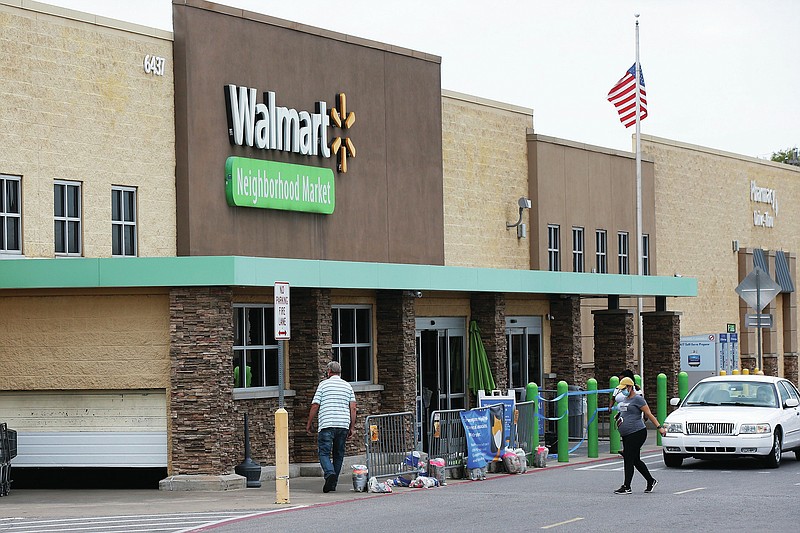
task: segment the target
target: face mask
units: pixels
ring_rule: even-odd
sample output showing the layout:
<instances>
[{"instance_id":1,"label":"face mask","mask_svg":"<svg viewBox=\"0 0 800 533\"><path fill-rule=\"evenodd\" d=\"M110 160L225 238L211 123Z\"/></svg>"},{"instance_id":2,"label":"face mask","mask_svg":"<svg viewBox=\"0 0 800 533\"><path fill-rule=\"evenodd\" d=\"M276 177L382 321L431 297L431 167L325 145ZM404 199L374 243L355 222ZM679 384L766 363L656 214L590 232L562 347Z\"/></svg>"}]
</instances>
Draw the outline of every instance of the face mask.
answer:
<instances>
[{"instance_id":1,"label":"face mask","mask_svg":"<svg viewBox=\"0 0 800 533\"><path fill-rule=\"evenodd\" d=\"M629 392L627 388L621 391L621 394L625 397L629 396Z\"/></svg>"}]
</instances>

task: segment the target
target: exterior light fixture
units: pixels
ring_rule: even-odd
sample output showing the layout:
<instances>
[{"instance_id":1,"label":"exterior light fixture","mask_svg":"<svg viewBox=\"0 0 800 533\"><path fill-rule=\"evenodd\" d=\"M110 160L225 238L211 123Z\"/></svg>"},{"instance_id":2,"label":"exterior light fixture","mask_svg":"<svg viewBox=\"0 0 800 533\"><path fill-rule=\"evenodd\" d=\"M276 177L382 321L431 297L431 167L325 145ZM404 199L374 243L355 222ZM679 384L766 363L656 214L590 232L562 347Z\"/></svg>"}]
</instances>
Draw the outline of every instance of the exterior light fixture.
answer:
<instances>
[{"instance_id":1,"label":"exterior light fixture","mask_svg":"<svg viewBox=\"0 0 800 533\"><path fill-rule=\"evenodd\" d=\"M521 197L518 201L519 211L519 218L517 222L512 224L508 223L506 224L506 228L510 228L517 227L517 235L518 239L527 237L526 225L522 221L523 209L531 209L531 200L525 197Z\"/></svg>"}]
</instances>

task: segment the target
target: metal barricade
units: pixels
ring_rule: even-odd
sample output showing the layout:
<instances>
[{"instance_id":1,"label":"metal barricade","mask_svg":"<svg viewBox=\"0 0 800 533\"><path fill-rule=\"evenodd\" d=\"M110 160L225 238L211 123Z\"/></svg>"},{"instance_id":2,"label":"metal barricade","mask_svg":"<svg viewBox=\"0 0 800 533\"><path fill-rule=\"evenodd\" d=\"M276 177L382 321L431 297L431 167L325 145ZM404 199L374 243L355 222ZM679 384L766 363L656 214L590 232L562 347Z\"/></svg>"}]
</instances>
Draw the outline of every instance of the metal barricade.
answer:
<instances>
[{"instance_id":1,"label":"metal barricade","mask_svg":"<svg viewBox=\"0 0 800 533\"><path fill-rule=\"evenodd\" d=\"M11 467L10 462L13 457L16 456L16 432L8 429L6 423L0 423L0 496L5 496L9 494L11 481L10 476ZM12 447L11 436L13 433L13 450Z\"/></svg>"},{"instance_id":2,"label":"metal barricade","mask_svg":"<svg viewBox=\"0 0 800 533\"><path fill-rule=\"evenodd\" d=\"M461 470L465 463L467 452L466 437L460 415L463 409L449 410L434 411L431 415L428 437L429 449L429 458L440 458L445 460L445 469L453 471L451 475L455 477L461 477Z\"/></svg>"},{"instance_id":3,"label":"metal barricade","mask_svg":"<svg viewBox=\"0 0 800 533\"><path fill-rule=\"evenodd\" d=\"M408 470L404 464L404 460L415 448L414 428L415 426L414 413L409 412L387 414L367 416L365 424L366 462L370 476L381 477L388 477L398 475Z\"/></svg>"},{"instance_id":4,"label":"metal barricade","mask_svg":"<svg viewBox=\"0 0 800 533\"><path fill-rule=\"evenodd\" d=\"M517 447L523 449L528 456L534 453L535 429L534 421L538 415L536 407L536 401L521 402L516 404L517 413L516 434ZM543 425L540 419L539 426Z\"/></svg>"}]
</instances>

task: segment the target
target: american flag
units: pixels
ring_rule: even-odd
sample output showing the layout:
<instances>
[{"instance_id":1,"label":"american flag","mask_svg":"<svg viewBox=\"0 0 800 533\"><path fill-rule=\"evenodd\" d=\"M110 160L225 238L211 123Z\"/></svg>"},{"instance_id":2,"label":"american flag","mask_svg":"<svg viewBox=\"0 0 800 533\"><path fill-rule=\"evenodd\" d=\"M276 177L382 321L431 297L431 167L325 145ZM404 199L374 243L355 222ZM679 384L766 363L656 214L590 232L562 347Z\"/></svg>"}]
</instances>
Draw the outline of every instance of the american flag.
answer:
<instances>
[{"instance_id":1,"label":"american flag","mask_svg":"<svg viewBox=\"0 0 800 533\"><path fill-rule=\"evenodd\" d=\"M636 112L635 79L636 65L635 63L618 82L614 86L608 93L608 101L612 103L617 109L620 116L620 120L626 128L636 123ZM648 116L646 105L647 104L645 86L643 74L640 66L640 81L639 85L640 97L640 121Z\"/></svg>"}]
</instances>

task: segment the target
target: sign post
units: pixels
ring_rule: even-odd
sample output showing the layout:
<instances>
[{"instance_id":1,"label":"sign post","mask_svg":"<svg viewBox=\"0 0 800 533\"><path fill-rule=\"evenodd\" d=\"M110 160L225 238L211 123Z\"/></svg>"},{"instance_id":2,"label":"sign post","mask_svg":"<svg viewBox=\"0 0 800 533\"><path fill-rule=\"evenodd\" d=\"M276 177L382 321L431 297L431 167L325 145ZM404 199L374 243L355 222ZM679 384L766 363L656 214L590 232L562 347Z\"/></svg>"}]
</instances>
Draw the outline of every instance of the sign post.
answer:
<instances>
[{"instance_id":1,"label":"sign post","mask_svg":"<svg viewBox=\"0 0 800 533\"><path fill-rule=\"evenodd\" d=\"M756 311L756 315L747 315L748 326L757 328L757 345L758 349L757 360L757 368L762 369L762 328L772 326L772 315L762 315L762 311L777 295L781 291L781 287L760 267L756 266L735 289L741 298Z\"/></svg>"},{"instance_id":2,"label":"sign post","mask_svg":"<svg viewBox=\"0 0 800 533\"><path fill-rule=\"evenodd\" d=\"M275 438L276 476L275 480L276 486L276 503L290 503L289 496L289 464L288 441L288 414L284 407L284 342L290 339L290 291L288 282L274 282L274 330L275 338L278 343L278 375L279 407L275 414Z\"/></svg>"}]
</instances>

